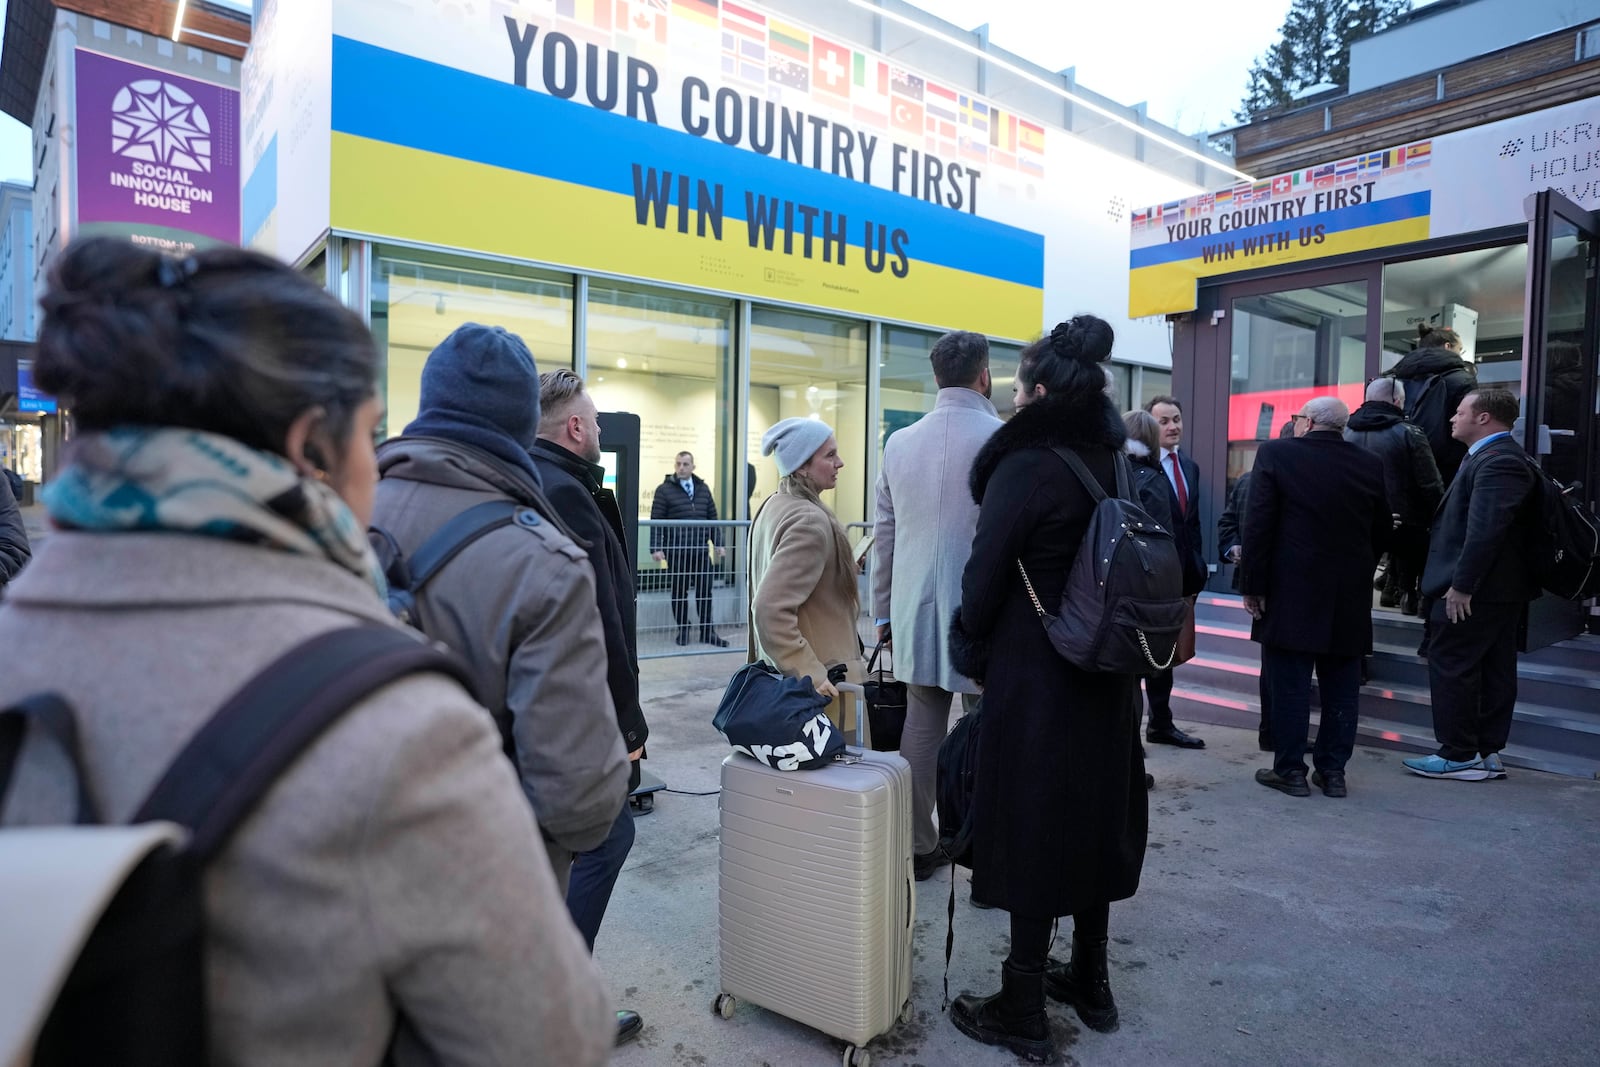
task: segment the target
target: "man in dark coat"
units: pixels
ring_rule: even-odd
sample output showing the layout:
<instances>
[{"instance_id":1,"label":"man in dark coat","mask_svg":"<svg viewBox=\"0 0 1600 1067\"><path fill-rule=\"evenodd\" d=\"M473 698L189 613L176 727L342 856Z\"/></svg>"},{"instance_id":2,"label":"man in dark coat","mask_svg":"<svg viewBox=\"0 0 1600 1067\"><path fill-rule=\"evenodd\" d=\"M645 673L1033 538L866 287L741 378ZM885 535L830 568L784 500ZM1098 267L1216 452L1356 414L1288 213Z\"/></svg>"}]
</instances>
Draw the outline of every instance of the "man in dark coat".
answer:
<instances>
[{"instance_id":1,"label":"man in dark coat","mask_svg":"<svg viewBox=\"0 0 1600 1067\"><path fill-rule=\"evenodd\" d=\"M597 408L576 373L562 368L540 375L540 418L538 436L530 452L551 505L586 548L595 576L595 592L606 646L608 687L631 764L630 789L639 783L639 761L649 731L640 705L635 638L636 609L634 575L625 549L626 539L615 494L604 487ZM634 840L633 817L625 800L611 831L597 848L575 855L567 895L568 908L591 951L616 882ZM642 1028L642 1021L635 1011L619 1011L617 1043L632 1039Z\"/></svg>"},{"instance_id":2,"label":"man in dark coat","mask_svg":"<svg viewBox=\"0 0 1600 1067\"><path fill-rule=\"evenodd\" d=\"M1434 521L1421 589L1430 600L1428 659L1432 710L1439 750L1434 755L1403 760L1408 770L1427 777L1481 780L1505 775L1498 753L1507 743L1517 692L1516 633L1523 605L1539 595L1539 586L1529 569L1531 535L1539 521L1537 482L1526 453L1509 431L1521 412L1517 398L1506 389L1487 387L1468 392L1453 418L1453 433L1468 449L1468 456L1447 492Z\"/></svg>"},{"instance_id":3,"label":"man in dark coat","mask_svg":"<svg viewBox=\"0 0 1600 1067\"><path fill-rule=\"evenodd\" d=\"M727 647L727 641L718 634L713 625L711 590L712 580L707 545L713 545L719 559L725 556L721 528L716 526L698 527L673 527L653 526L651 532L651 557L658 562L666 562L671 576L671 607L679 630L675 643L681 646L691 643L687 594L691 582L695 588L701 642L718 647ZM716 522L718 515L713 496L706 483L694 473L694 457L684 450L675 456L675 469L654 492L651 520L702 521Z\"/></svg>"},{"instance_id":4,"label":"man in dark coat","mask_svg":"<svg viewBox=\"0 0 1600 1067\"><path fill-rule=\"evenodd\" d=\"M1403 357L1387 374L1403 383L1407 399L1406 414L1427 435L1443 484L1448 485L1465 456L1465 447L1451 437L1451 418L1464 395L1477 384L1474 367L1462 358L1462 343L1454 330L1424 327L1417 349Z\"/></svg>"},{"instance_id":5,"label":"man in dark coat","mask_svg":"<svg viewBox=\"0 0 1600 1067\"><path fill-rule=\"evenodd\" d=\"M1310 683L1314 668L1318 677L1322 718L1313 755L1313 781L1329 797L1346 796L1345 766L1353 751L1357 725L1361 659L1372 649L1371 576L1391 531L1391 513L1384 489L1382 464L1375 456L1342 439L1349 408L1333 396L1310 399L1295 417L1297 438L1264 443L1256 455L1244 524L1241 563L1245 607L1253 617L1252 638L1262 645L1263 668L1271 687L1271 733L1275 748L1274 767L1256 771L1256 781L1293 796L1309 796L1304 760L1309 727Z\"/></svg>"},{"instance_id":6,"label":"man in dark coat","mask_svg":"<svg viewBox=\"0 0 1600 1067\"><path fill-rule=\"evenodd\" d=\"M1417 615L1421 569L1427 548L1428 527L1443 495L1443 486L1433 453L1423 430L1404 418L1405 388L1398 379L1381 377L1368 384L1365 402L1351 415L1343 437L1378 456L1383 465L1386 491L1395 525L1389 552L1390 562L1380 603L1384 606L1399 606L1404 614Z\"/></svg>"},{"instance_id":7,"label":"man in dark coat","mask_svg":"<svg viewBox=\"0 0 1600 1067\"><path fill-rule=\"evenodd\" d=\"M1180 450L1184 429L1182 407L1175 397L1165 395L1152 398L1144 407L1161 426L1160 454L1156 463L1172 484L1178 505L1174 519L1180 550L1193 557L1185 565L1186 582L1183 595L1193 597L1202 590L1207 571L1201 530L1199 493L1200 473L1197 464ZM1149 707L1146 742L1186 748L1203 748L1206 742L1176 727L1171 708L1173 670L1169 669L1145 676L1144 685ZM1200 575L1197 581L1191 580L1190 575Z\"/></svg>"}]
</instances>

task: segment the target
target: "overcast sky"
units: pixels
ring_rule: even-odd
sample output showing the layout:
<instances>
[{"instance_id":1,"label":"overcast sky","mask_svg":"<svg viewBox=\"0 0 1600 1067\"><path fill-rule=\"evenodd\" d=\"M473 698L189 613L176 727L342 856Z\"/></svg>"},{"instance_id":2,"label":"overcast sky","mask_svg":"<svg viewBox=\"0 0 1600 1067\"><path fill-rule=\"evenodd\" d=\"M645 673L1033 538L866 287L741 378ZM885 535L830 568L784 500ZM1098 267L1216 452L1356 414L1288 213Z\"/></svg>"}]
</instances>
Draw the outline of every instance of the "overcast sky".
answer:
<instances>
[{"instance_id":1,"label":"overcast sky","mask_svg":"<svg viewBox=\"0 0 1600 1067\"><path fill-rule=\"evenodd\" d=\"M1292 0L1231 0L1230 4L1200 9L1190 0L1126 0L1122 3L1045 4L1038 0L913 0L918 6L964 29L988 22L993 43L1054 71L1072 66L1081 85L1127 105L1147 101L1150 117L1191 134L1232 126L1232 112L1242 98L1250 64L1274 41ZM30 140L26 126L0 115L0 177L31 177Z\"/></svg>"},{"instance_id":2,"label":"overcast sky","mask_svg":"<svg viewBox=\"0 0 1600 1067\"><path fill-rule=\"evenodd\" d=\"M1233 111L1243 97L1250 65L1275 40L1292 0L1232 0L1224 5L1200 6L1189 0L1124 0L1115 2L1049 4L1033 0L909 0L917 6L964 29L988 22L992 43L1053 71L1073 67L1077 81L1084 87L1129 106L1146 101L1150 117L1187 133L1208 132L1233 125Z\"/></svg>"}]
</instances>

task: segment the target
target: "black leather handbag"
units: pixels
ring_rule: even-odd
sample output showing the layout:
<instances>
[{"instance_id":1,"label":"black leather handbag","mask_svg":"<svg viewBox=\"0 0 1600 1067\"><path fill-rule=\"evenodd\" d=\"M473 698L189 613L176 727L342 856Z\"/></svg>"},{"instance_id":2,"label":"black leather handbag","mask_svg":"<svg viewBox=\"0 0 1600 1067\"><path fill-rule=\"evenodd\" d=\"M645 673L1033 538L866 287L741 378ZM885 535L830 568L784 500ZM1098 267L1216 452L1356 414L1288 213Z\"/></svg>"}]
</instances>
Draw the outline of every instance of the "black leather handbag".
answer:
<instances>
[{"instance_id":1,"label":"black leather handbag","mask_svg":"<svg viewBox=\"0 0 1600 1067\"><path fill-rule=\"evenodd\" d=\"M867 677L863 688L868 709L872 749L879 751L899 751L906 715L907 697L906 683L895 679L886 656L886 667L877 669L878 658L885 652L885 645L881 640L873 651L867 665Z\"/></svg>"}]
</instances>

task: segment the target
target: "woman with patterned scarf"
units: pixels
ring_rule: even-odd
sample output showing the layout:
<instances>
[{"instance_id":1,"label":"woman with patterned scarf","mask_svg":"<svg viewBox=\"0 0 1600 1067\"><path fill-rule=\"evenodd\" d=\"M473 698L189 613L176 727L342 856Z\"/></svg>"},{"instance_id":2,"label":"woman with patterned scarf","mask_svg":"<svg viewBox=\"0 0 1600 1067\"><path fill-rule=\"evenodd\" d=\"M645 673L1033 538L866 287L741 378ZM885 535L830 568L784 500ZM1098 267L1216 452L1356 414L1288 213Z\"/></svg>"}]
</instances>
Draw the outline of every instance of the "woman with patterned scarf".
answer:
<instances>
[{"instance_id":1,"label":"woman with patterned scarf","mask_svg":"<svg viewBox=\"0 0 1600 1067\"><path fill-rule=\"evenodd\" d=\"M61 693L76 711L86 782L105 822L126 822L172 760L229 695L278 656L316 635L357 625L389 625L381 573L364 537L377 479L372 436L381 419L375 343L358 318L289 266L242 249L211 249L177 261L114 239L81 240L59 255L45 295L34 374L75 418L65 466L44 497L54 528L0 604L0 645L8 650L0 707L42 690ZM422 1045L459 1063L604 1063L612 1046L612 1019L601 979L557 892L530 810L507 767L491 719L453 680L424 672L387 685L351 709L288 766L204 873L209 1061L375 1064ZM10 822L49 822L60 813L67 777L25 745L5 812Z\"/></svg>"}]
</instances>

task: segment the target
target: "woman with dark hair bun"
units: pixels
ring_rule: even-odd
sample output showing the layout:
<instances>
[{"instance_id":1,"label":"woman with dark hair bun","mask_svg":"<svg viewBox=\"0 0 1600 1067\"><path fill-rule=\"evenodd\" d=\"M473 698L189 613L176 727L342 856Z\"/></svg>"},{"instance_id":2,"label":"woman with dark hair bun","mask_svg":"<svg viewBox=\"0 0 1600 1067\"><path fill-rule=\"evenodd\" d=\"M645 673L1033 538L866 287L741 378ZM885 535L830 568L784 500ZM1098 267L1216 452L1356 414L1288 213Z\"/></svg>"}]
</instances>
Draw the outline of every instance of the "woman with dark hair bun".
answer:
<instances>
[{"instance_id":1,"label":"woman with dark hair bun","mask_svg":"<svg viewBox=\"0 0 1600 1067\"><path fill-rule=\"evenodd\" d=\"M1016 415L990 439L975 461L970 485L981 512L949 640L956 668L984 685L978 777L974 791L973 900L1006 910L1011 915L1011 949L1002 966L1000 993L985 997L962 995L951 1006L951 1020L964 1034L1039 1061L1055 1055L1046 1013L1045 996L1073 1005L1085 1025L1103 1032L1117 1028L1117 1012L1108 983L1106 950L1110 902L1131 897L1137 889L1146 843L1147 807L1134 676L1082 671L1056 653L1029 597L1017 565L1023 565L1047 612L1055 611L1096 502L1055 448L1075 453L1106 494L1116 493L1115 461L1127 440L1122 420L1105 390L1103 363L1111 353L1114 333L1102 319L1080 314L1023 350L1016 382ZM1047 958L1053 922L1073 916L1072 956L1066 964Z\"/></svg>"},{"instance_id":2,"label":"woman with dark hair bun","mask_svg":"<svg viewBox=\"0 0 1600 1067\"><path fill-rule=\"evenodd\" d=\"M58 692L74 709L86 787L105 823L127 823L178 754L245 681L309 638L357 626L392 627L381 573L365 538L377 477L373 435L383 415L374 384L379 354L360 319L288 265L231 247L174 260L109 237L74 242L56 260L42 307L34 373L75 420L64 466L43 497L55 528L0 602L0 645L8 650L0 708L33 693ZM615 1027L601 980L559 894L529 807L507 766L492 719L454 680L421 672L390 683L353 706L290 763L204 869L205 1061L230 1064L432 1062L421 1050L447 1050L453 1063L598 1064L608 1059ZM4 812L10 822L53 825L73 822L73 782L30 741L18 758Z\"/></svg>"}]
</instances>

